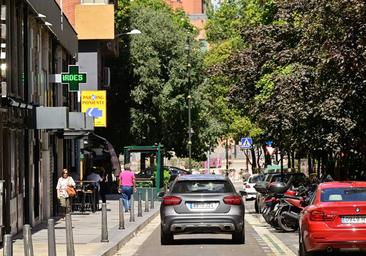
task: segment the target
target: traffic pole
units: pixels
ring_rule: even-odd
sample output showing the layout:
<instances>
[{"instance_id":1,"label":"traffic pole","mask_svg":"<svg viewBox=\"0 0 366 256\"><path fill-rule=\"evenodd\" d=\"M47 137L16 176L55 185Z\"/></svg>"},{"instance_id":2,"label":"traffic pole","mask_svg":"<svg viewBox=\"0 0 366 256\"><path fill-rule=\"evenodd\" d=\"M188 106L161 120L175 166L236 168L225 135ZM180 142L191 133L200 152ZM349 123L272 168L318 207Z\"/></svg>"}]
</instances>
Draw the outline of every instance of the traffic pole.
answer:
<instances>
[{"instance_id":1,"label":"traffic pole","mask_svg":"<svg viewBox=\"0 0 366 256\"><path fill-rule=\"evenodd\" d=\"M25 256L33 256L34 254L33 249L32 236L31 231L31 227L29 224L25 224L23 227L23 236L24 248L24 252Z\"/></svg>"},{"instance_id":2,"label":"traffic pole","mask_svg":"<svg viewBox=\"0 0 366 256\"><path fill-rule=\"evenodd\" d=\"M151 191L151 203L150 208L153 209L154 209L154 188L152 187L150 191Z\"/></svg>"},{"instance_id":3,"label":"traffic pole","mask_svg":"<svg viewBox=\"0 0 366 256\"><path fill-rule=\"evenodd\" d=\"M102 203L102 217L101 215L102 221L102 226L101 233L102 231L101 238L101 242L109 242L108 237L107 219L107 210L106 203Z\"/></svg>"},{"instance_id":4,"label":"traffic pole","mask_svg":"<svg viewBox=\"0 0 366 256\"><path fill-rule=\"evenodd\" d=\"M49 220L48 218L48 256L56 256L56 247L55 234L55 230L54 219L50 218Z\"/></svg>"},{"instance_id":5,"label":"traffic pole","mask_svg":"<svg viewBox=\"0 0 366 256\"><path fill-rule=\"evenodd\" d=\"M146 189L145 192L145 212L149 212L149 202L148 198L149 196L148 189Z\"/></svg>"},{"instance_id":6,"label":"traffic pole","mask_svg":"<svg viewBox=\"0 0 366 256\"><path fill-rule=\"evenodd\" d=\"M130 207L131 205L130 214L130 222L135 222L134 207L134 196L132 193L131 197L130 201L131 201Z\"/></svg>"},{"instance_id":7,"label":"traffic pole","mask_svg":"<svg viewBox=\"0 0 366 256\"><path fill-rule=\"evenodd\" d=\"M5 234L4 237L4 241L3 256L13 256L13 250L12 239L12 235L10 234Z\"/></svg>"},{"instance_id":8,"label":"traffic pole","mask_svg":"<svg viewBox=\"0 0 366 256\"><path fill-rule=\"evenodd\" d=\"M71 215L72 214L68 213L65 215L66 235L66 240L67 252L67 256L75 256L74 244L72 226L72 222Z\"/></svg>"},{"instance_id":9,"label":"traffic pole","mask_svg":"<svg viewBox=\"0 0 366 256\"><path fill-rule=\"evenodd\" d=\"M138 195L138 212L137 217L142 217L142 204L141 193L139 190Z\"/></svg>"},{"instance_id":10,"label":"traffic pole","mask_svg":"<svg viewBox=\"0 0 366 256\"><path fill-rule=\"evenodd\" d=\"M119 200L119 229L125 229L124 211L123 203L123 199L121 197Z\"/></svg>"}]
</instances>

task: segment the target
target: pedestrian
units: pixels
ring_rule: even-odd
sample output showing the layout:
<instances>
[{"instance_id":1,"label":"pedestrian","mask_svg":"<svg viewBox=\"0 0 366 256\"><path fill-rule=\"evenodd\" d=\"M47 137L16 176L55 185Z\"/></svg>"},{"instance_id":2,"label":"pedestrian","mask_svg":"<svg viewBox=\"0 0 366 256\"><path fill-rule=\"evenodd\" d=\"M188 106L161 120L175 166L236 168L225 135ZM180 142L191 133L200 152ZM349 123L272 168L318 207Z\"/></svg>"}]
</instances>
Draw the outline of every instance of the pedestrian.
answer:
<instances>
[{"instance_id":1,"label":"pedestrian","mask_svg":"<svg viewBox=\"0 0 366 256\"><path fill-rule=\"evenodd\" d=\"M60 205L63 209L65 214L70 213L71 211L71 199L67 191L68 186L75 188L75 183L73 179L69 174L68 170L67 169L63 169L61 176L58 180L58 182L56 188L57 192L57 196L60 202Z\"/></svg>"},{"instance_id":2,"label":"pedestrian","mask_svg":"<svg viewBox=\"0 0 366 256\"><path fill-rule=\"evenodd\" d=\"M119 192L122 193L123 204L124 206L125 212L129 212L128 211L131 207L130 201L132 193L136 192L136 184L134 171L133 173L130 168L130 164L125 164L124 169L120 174L119 177Z\"/></svg>"},{"instance_id":3,"label":"pedestrian","mask_svg":"<svg viewBox=\"0 0 366 256\"><path fill-rule=\"evenodd\" d=\"M102 167L100 167L100 175L102 179L100 182L100 195L102 202L102 203L106 203L106 199L107 187L108 186L106 180L107 178L105 169Z\"/></svg>"}]
</instances>

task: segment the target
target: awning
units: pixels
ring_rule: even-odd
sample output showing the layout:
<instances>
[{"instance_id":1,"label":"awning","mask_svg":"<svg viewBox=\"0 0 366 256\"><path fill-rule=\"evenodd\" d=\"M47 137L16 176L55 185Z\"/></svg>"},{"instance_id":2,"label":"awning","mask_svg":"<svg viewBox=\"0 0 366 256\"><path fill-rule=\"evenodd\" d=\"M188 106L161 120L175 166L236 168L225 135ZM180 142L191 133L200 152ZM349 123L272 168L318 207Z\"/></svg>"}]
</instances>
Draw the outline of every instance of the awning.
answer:
<instances>
[{"instance_id":1,"label":"awning","mask_svg":"<svg viewBox=\"0 0 366 256\"><path fill-rule=\"evenodd\" d=\"M118 176L121 171L121 168L120 163L113 146L108 140L94 133L90 133L89 136L89 140L99 140L100 143L97 145L99 143L97 143L93 145L89 146L89 150L93 151L98 158L98 155L108 152L110 158L111 166L114 171L115 176ZM98 146L101 145L105 146L101 152L101 148Z\"/></svg>"}]
</instances>

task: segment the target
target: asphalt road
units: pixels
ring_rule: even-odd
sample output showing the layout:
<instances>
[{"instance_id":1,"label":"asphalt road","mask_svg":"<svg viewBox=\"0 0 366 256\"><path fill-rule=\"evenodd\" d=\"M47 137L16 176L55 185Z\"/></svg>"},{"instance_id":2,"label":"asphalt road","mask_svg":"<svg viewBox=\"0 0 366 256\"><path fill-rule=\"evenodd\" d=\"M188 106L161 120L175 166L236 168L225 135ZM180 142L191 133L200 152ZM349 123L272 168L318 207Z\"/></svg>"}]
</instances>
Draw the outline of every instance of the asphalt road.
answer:
<instances>
[{"instance_id":1,"label":"asphalt road","mask_svg":"<svg viewBox=\"0 0 366 256\"><path fill-rule=\"evenodd\" d=\"M252 256L294 256L298 255L298 232L289 233L285 233L274 229L269 226L260 215L255 213L253 200L245 202L246 210L246 214L245 218L246 224L245 228L246 234L246 241L244 245L232 244L230 235L212 235L208 234L196 235L181 235L175 236L175 241L173 245L163 246L160 245L160 218L158 216L120 250L115 256L133 256L131 255L146 256L156 255L163 256L167 255L184 256L220 256L224 255L237 256L243 256L247 255ZM358 251L353 253L339 254L340 255L364 255Z\"/></svg>"}]
</instances>

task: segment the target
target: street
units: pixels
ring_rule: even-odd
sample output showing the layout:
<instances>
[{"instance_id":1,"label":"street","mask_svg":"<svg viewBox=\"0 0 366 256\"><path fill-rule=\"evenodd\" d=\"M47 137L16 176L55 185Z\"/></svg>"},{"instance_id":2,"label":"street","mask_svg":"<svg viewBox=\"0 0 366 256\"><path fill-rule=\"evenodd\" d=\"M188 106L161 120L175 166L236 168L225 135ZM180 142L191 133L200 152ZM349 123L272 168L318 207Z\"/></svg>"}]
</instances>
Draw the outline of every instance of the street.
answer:
<instances>
[{"instance_id":1,"label":"street","mask_svg":"<svg viewBox=\"0 0 366 256\"><path fill-rule=\"evenodd\" d=\"M115 256L150 255L177 255L181 256L190 255L208 255L210 256L228 254L235 256L238 255L250 255L254 256L265 255L286 255L290 256L297 255L297 233L279 233L269 228L259 216L260 215L254 213L254 206L253 201L246 202L246 240L245 245L236 245L231 242L231 235L214 235L206 234L184 235L175 236L175 241L173 245L165 246L160 246L160 219L157 217L119 251Z\"/></svg>"},{"instance_id":2,"label":"street","mask_svg":"<svg viewBox=\"0 0 366 256\"><path fill-rule=\"evenodd\" d=\"M245 201L246 214L245 219L246 240L244 245L238 245L231 242L231 235L201 234L175 236L175 240L173 245L164 246L160 245L160 216L156 217L140 232L123 247L119 251L115 256L130 256L134 255L143 256L158 255L165 256L176 255L180 256L191 255L209 256L222 255L230 255L234 256L239 255L264 256L275 256L280 255L293 256L298 255L298 232L285 233L270 227L265 221L260 214L256 214L254 208L254 200ZM347 255L351 256L361 255L359 251L353 252L333 254L331 255ZM235 184L238 191L240 187L239 183Z\"/></svg>"}]
</instances>

